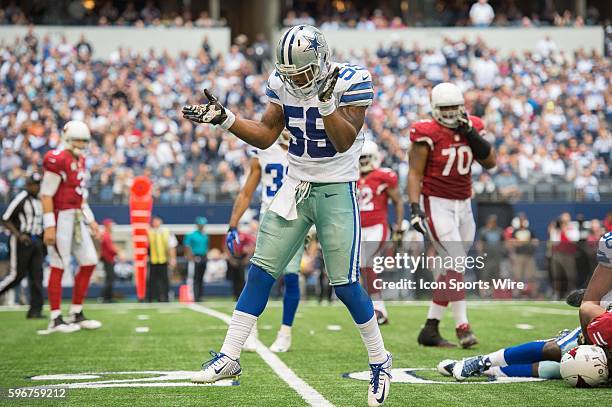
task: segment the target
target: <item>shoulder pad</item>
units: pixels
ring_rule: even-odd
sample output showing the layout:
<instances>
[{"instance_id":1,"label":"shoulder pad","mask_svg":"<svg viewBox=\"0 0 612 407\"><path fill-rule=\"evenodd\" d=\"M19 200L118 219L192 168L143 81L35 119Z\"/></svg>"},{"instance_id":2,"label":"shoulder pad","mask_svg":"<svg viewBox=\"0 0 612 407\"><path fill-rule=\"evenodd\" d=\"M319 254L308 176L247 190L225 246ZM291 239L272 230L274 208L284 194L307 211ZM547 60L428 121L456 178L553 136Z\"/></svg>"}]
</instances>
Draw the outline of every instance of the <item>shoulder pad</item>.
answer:
<instances>
[{"instance_id":1,"label":"shoulder pad","mask_svg":"<svg viewBox=\"0 0 612 407\"><path fill-rule=\"evenodd\" d=\"M338 80L335 91L339 100L339 106L351 105L356 106L368 106L372 103L374 95L373 89L372 78L371 74L367 69L357 65L343 64L337 64L340 69Z\"/></svg>"},{"instance_id":2,"label":"shoulder pad","mask_svg":"<svg viewBox=\"0 0 612 407\"><path fill-rule=\"evenodd\" d=\"M597 253L597 259L600 265L605 267L612 268L612 231L609 231L601 237L599 241Z\"/></svg>"}]
</instances>

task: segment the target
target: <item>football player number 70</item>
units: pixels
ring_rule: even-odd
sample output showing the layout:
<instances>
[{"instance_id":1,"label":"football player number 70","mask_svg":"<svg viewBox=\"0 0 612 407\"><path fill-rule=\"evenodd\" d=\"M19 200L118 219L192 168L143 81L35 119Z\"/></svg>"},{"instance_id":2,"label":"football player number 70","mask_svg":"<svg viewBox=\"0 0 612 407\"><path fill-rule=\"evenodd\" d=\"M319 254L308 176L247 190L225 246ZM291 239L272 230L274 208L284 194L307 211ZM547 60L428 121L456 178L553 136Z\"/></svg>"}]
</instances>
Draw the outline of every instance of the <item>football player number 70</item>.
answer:
<instances>
[{"instance_id":1,"label":"football player number 70","mask_svg":"<svg viewBox=\"0 0 612 407\"><path fill-rule=\"evenodd\" d=\"M471 147L463 145L464 146L446 148L441 151L442 156L448 156L448 159L442 172L442 176L449 176L456 161L456 170L459 175L465 175L469 173L473 159Z\"/></svg>"}]
</instances>

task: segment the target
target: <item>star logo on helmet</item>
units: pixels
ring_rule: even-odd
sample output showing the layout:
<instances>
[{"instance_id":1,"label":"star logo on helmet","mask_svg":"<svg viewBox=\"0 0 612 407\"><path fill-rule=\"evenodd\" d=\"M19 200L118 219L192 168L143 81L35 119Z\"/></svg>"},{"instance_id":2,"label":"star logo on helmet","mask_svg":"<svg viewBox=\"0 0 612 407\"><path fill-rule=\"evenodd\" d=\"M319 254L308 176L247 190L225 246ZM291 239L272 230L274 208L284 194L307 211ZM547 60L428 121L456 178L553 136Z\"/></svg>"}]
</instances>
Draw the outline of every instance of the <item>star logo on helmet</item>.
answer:
<instances>
[{"instance_id":1,"label":"star logo on helmet","mask_svg":"<svg viewBox=\"0 0 612 407\"><path fill-rule=\"evenodd\" d=\"M308 45L304 52L311 50L315 50L315 52L318 52L318 48L323 46L319 41L319 37L315 34L313 38L305 37L303 38L308 41Z\"/></svg>"}]
</instances>

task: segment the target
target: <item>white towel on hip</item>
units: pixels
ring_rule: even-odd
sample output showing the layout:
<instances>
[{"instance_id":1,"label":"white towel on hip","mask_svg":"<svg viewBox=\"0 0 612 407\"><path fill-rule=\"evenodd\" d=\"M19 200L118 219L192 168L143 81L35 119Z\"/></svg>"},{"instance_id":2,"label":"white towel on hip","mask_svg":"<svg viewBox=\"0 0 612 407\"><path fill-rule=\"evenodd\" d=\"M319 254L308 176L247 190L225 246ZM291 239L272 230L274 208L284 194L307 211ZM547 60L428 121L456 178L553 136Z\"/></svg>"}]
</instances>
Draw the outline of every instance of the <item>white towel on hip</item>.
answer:
<instances>
[{"instance_id":1,"label":"white towel on hip","mask_svg":"<svg viewBox=\"0 0 612 407\"><path fill-rule=\"evenodd\" d=\"M296 187L301 182L294 178L287 176L283 184L276 194L269 206L268 210L272 211L287 220L293 220L297 219Z\"/></svg>"}]
</instances>

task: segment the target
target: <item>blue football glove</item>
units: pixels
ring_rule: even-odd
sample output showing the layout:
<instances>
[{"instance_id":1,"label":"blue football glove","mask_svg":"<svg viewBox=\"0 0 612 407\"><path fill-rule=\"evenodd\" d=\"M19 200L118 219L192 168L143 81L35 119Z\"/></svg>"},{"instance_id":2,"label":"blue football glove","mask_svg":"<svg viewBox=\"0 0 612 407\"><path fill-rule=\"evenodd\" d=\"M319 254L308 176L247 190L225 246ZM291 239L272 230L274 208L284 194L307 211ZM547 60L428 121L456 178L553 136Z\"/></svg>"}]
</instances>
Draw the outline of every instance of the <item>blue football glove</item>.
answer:
<instances>
[{"instance_id":1,"label":"blue football glove","mask_svg":"<svg viewBox=\"0 0 612 407\"><path fill-rule=\"evenodd\" d=\"M236 227L230 227L226 236L226 245L232 255L234 254L235 248L236 245L240 244L240 241L238 232Z\"/></svg>"}]
</instances>

